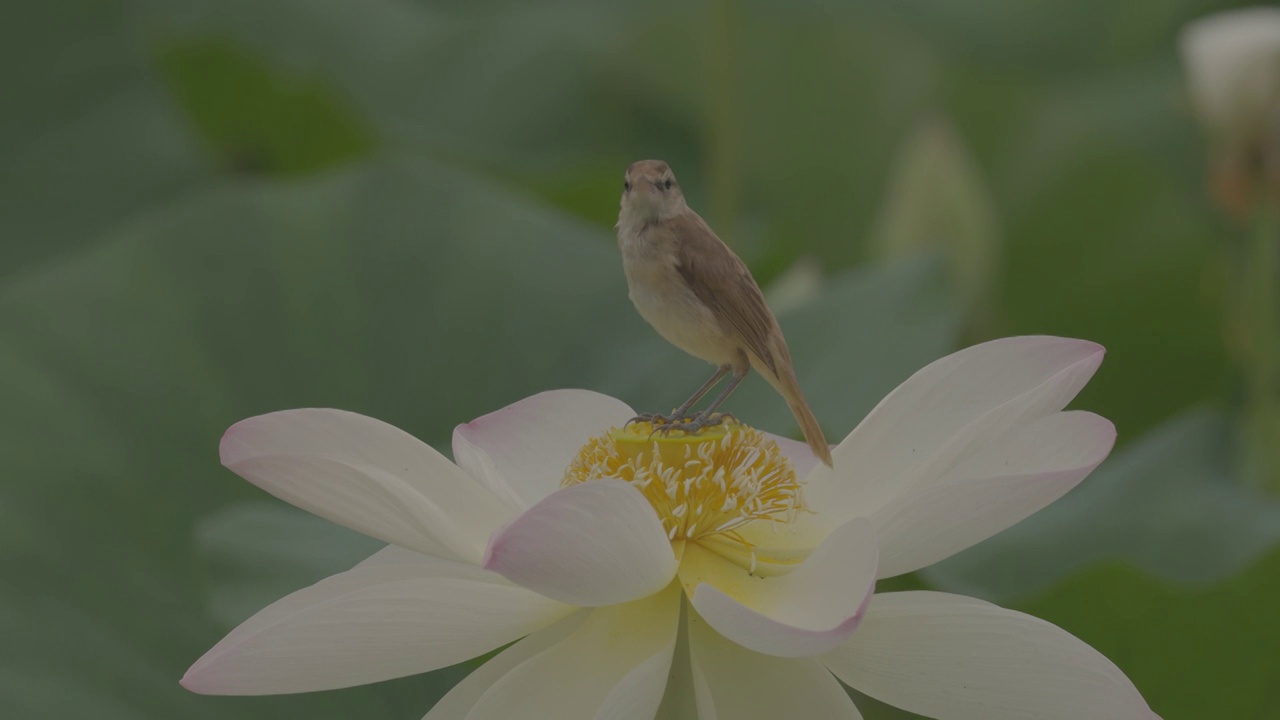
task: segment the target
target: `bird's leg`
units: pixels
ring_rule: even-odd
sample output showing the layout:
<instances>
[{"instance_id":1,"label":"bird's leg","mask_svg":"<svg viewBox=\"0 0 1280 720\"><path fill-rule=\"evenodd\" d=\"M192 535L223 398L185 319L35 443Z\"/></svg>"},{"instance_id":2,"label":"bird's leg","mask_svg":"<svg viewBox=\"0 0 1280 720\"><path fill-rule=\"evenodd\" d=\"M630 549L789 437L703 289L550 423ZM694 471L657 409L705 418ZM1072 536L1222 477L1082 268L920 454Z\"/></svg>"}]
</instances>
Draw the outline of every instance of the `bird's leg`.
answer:
<instances>
[{"instance_id":1,"label":"bird's leg","mask_svg":"<svg viewBox=\"0 0 1280 720\"><path fill-rule=\"evenodd\" d=\"M693 405L710 391L731 369L731 365L721 365L710 379L702 386L686 401L669 415L658 413L641 413L629 420L626 425L638 422L645 422L662 425L667 425L684 420L685 415Z\"/></svg>"},{"instance_id":2,"label":"bird's leg","mask_svg":"<svg viewBox=\"0 0 1280 720\"><path fill-rule=\"evenodd\" d=\"M721 365L708 381L702 386L688 399L672 413L672 420L682 420L685 414L721 380L731 369L731 365Z\"/></svg>"},{"instance_id":3,"label":"bird's leg","mask_svg":"<svg viewBox=\"0 0 1280 720\"><path fill-rule=\"evenodd\" d=\"M704 428L720 425L728 419L737 419L729 413L719 413L715 411L747 376L747 368L740 371L735 371L733 376L727 385L710 405L687 422L675 421L660 428L665 434L673 430L679 430L691 434L697 433ZM732 366L724 366L721 370L727 372ZM709 388L703 388L702 395Z\"/></svg>"}]
</instances>

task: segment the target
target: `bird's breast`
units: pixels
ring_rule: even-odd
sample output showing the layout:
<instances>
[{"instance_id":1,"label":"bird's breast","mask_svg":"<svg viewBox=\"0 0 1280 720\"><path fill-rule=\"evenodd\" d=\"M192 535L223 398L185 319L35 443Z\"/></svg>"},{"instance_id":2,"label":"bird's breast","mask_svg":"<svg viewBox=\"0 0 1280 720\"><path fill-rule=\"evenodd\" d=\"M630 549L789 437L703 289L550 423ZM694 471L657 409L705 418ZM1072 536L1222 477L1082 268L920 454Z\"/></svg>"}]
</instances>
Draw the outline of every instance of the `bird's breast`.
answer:
<instances>
[{"instance_id":1,"label":"bird's breast","mask_svg":"<svg viewBox=\"0 0 1280 720\"><path fill-rule=\"evenodd\" d=\"M624 247L624 265L629 287L629 296L641 316L663 337L689 354L715 364L726 364L734 361L737 346L724 336L713 313L688 287L676 267L674 257L641 252L628 255Z\"/></svg>"}]
</instances>

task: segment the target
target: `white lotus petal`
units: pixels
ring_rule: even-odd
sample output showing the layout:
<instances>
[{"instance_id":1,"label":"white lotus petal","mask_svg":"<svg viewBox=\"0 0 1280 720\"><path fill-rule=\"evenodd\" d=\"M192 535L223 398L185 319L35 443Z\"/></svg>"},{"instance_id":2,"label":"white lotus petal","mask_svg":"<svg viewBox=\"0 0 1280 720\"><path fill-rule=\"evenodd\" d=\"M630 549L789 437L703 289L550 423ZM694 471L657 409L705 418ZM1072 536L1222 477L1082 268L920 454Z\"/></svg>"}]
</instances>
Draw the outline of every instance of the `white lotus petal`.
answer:
<instances>
[{"instance_id":1,"label":"white lotus petal","mask_svg":"<svg viewBox=\"0 0 1280 720\"><path fill-rule=\"evenodd\" d=\"M765 578L750 576L741 568L693 544L686 549L679 574L697 612L721 634L744 647L762 653L786 657L813 656L841 645L855 631L875 584L877 558L874 530L867 520L859 517L838 528L801 564L787 575Z\"/></svg>"},{"instance_id":2,"label":"white lotus petal","mask_svg":"<svg viewBox=\"0 0 1280 720\"><path fill-rule=\"evenodd\" d=\"M891 577L930 565L992 536L1055 501L1079 483L1106 458L1114 444L1116 430L1109 420L1087 412L1062 412L1035 420L996 444L990 445L957 463L938 484L896 498L870 516L876 528L880 550L879 577Z\"/></svg>"},{"instance_id":3,"label":"white lotus petal","mask_svg":"<svg viewBox=\"0 0 1280 720\"><path fill-rule=\"evenodd\" d=\"M827 530L856 515L868 515L889 502L893 497L935 482L961 456L988 443L997 442L1014 427L1060 410L1075 396L1100 365L1104 351L1101 346L1085 341L1043 336L1005 338L973 346L943 358L920 370L886 397L833 452L835 470L820 465L807 477L806 496L810 506L820 511L811 520Z\"/></svg>"},{"instance_id":4,"label":"white lotus petal","mask_svg":"<svg viewBox=\"0 0 1280 720\"><path fill-rule=\"evenodd\" d=\"M567 487L547 497L494 533L484 559L484 567L538 593L578 606L608 605L638 599L663 589L674 576L678 564L669 541L652 506L637 489L622 480L600 480Z\"/></svg>"},{"instance_id":5,"label":"white lotus petal","mask_svg":"<svg viewBox=\"0 0 1280 720\"><path fill-rule=\"evenodd\" d=\"M787 718L860 720L861 716L851 699L829 671L815 658L780 658L753 652L724 638L693 612L688 619L692 665L699 720L776 720Z\"/></svg>"},{"instance_id":6,"label":"white lotus petal","mask_svg":"<svg viewBox=\"0 0 1280 720\"><path fill-rule=\"evenodd\" d=\"M559 488L569 464L588 440L624 423L636 413L621 400L586 390L555 390L537 394L456 428L453 437L453 455L459 464L514 509L523 510L538 502Z\"/></svg>"},{"instance_id":7,"label":"white lotus petal","mask_svg":"<svg viewBox=\"0 0 1280 720\"><path fill-rule=\"evenodd\" d=\"M674 582L668 588L637 601L592 610L579 627L566 639L520 664L494 683L480 698L466 718L472 720L651 720L659 707L671 663L680 611L679 588Z\"/></svg>"},{"instance_id":8,"label":"white lotus petal","mask_svg":"<svg viewBox=\"0 0 1280 720\"><path fill-rule=\"evenodd\" d=\"M477 701L498 681L524 662L559 643L568 637L579 627L589 614L589 610L580 610L561 621L540 630L517 642L482 665L455 686L424 716L423 720L464 720Z\"/></svg>"},{"instance_id":9,"label":"white lotus petal","mask_svg":"<svg viewBox=\"0 0 1280 720\"><path fill-rule=\"evenodd\" d=\"M943 593L919 591L876 595L857 634L844 646L822 657L828 668L849 685L877 699L917 714L954 720L1077 720L1081 718L1106 718L1110 720L1158 720L1134 686L1113 663L1080 640L1047 622L971 598Z\"/></svg>"},{"instance_id":10,"label":"white lotus petal","mask_svg":"<svg viewBox=\"0 0 1280 720\"><path fill-rule=\"evenodd\" d=\"M183 686L198 693L248 695L292 693L352 686L434 670L481 655L573 613L573 608L540 596L476 567L427 557L422 563L369 564L331 577L279 600L237 627L193 665L182 680Z\"/></svg>"},{"instance_id":11,"label":"white lotus petal","mask_svg":"<svg viewBox=\"0 0 1280 720\"><path fill-rule=\"evenodd\" d=\"M277 497L321 517L388 542L448 558L479 562L490 532L513 514L495 497L433 448L391 425L358 414L328 409L303 409L273 413L243 420L227 430L220 446L221 460L228 468Z\"/></svg>"},{"instance_id":12,"label":"white lotus petal","mask_svg":"<svg viewBox=\"0 0 1280 720\"><path fill-rule=\"evenodd\" d=\"M462 568L458 568L458 563L394 545L388 545L357 564L354 568L363 568L392 565L414 565L424 568L424 574L442 574L441 567L449 568L442 573L449 574L460 572L474 573L473 577L492 580L493 575L476 566L462 563Z\"/></svg>"}]
</instances>

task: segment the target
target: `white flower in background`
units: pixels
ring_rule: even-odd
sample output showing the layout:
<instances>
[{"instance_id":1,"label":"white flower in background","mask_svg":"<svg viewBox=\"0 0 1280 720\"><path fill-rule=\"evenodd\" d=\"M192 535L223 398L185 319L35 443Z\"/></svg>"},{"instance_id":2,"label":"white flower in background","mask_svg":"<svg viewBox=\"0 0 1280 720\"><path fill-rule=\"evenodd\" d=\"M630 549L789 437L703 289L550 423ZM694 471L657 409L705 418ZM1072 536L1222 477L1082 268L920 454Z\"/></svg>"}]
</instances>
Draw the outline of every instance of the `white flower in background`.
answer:
<instances>
[{"instance_id":1,"label":"white flower in background","mask_svg":"<svg viewBox=\"0 0 1280 720\"><path fill-rule=\"evenodd\" d=\"M637 431L617 430L634 412L618 400L586 391L546 392L456 428L453 447L457 465L406 433L371 418L334 410L290 410L245 420L228 430L221 447L223 464L280 499L392 544L350 570L289 595L244 622L194 664L181 682L192 691L215 694L262 694L310 691L367 683L447 667L513 643L451 690L426 720L537 718L859 718L858 711L836 678L885 702L931 717L960 719L1157 718L1121 671L1091 647L1049 623L972 598L937 592L872 593L876 580L922 568L1005 529L1069 491L1108 455L1115 437L1111 422L1087 412L1061 411L1099 367L1103 348L1083 341L1029 336L978 345L930 364L893 391L834 451L834 470L816 463L804 445L737 426L706 437L649 441Z\"/></svg>"},{"instance_id":2,"label":"white flower in background","mask_svg":"<svg viewBox=\"0 0 1280 720\"><path fill-rule=\"evenodd\" d=\"M1256 135L1272 119L1280 100L1280 7L1251 7L1214 14L1188 24L1181 34L1181 49L1188 76L1191 97L1201 121L1218 137L1232 143L1252 141Z\"/></svg>"}]
</instances>

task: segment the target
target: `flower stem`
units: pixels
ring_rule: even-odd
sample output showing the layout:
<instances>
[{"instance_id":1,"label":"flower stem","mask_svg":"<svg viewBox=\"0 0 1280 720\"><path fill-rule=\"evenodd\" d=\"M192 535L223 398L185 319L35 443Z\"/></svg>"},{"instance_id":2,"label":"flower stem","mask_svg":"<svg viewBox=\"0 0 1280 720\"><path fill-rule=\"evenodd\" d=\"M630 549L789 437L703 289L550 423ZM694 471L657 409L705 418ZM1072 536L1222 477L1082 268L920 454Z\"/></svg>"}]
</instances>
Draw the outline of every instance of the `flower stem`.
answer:
<instances>
[{"instance_id":1,"label":"flower stem","mask_svg":"<svg viewBox=\"0 0 1280 720\"><path fill-rule=\"evenodd\" d=\"M1255 484L1280 494L1280 203L1266 203L1255 213L1253 232L1248 241L1244 271L1245 317L1248 337L1245 361L1245 376L1247 391L1246 419L1249 439L1248 474Z\"/></svg>"},{"instance_id":2,"label":"flower stem","mask_svg":"<svg viewBox=\"0 0 1280 720\"><path fill-rule=\"evenodd\" d=\"M738 166L738 103L735 43L736 8L734 0L711 0L707 5L706 40L703 45L707 92L704 107L704 120L709 194L709 214L713 226L723 228L720 232L732 235L732 225L736 220L737 182L740 170Z\"/></svg>"}]
</instances>

